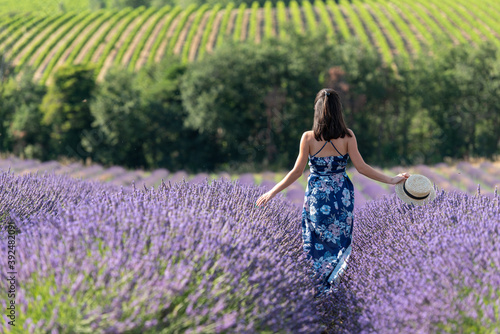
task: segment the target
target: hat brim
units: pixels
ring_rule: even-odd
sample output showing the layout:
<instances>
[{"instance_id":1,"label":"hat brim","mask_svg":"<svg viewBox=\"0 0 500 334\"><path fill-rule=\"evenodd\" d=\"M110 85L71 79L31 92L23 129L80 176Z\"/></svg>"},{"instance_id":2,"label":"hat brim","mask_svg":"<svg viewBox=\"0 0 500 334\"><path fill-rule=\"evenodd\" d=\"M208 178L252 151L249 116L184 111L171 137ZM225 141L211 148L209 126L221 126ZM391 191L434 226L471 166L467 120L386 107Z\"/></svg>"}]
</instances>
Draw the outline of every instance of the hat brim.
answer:
<instances>
[{"instance_id":1,"label":"hat brim","mask_svg":"<svg viewBox=\"0 0 500 334\"><path fill-rule=\"evenodd\" d=\"M435 199L436 195L436 193L434 187L432 187L428 197L424 199L420 200L413 199L411 198L407 195L406 194L403 189L403 185L405 181L404 181L397 183L395 186L395 192L398 197L404 202L408 204L420 205L424 205Z\"/></svg>"}]
</instances>

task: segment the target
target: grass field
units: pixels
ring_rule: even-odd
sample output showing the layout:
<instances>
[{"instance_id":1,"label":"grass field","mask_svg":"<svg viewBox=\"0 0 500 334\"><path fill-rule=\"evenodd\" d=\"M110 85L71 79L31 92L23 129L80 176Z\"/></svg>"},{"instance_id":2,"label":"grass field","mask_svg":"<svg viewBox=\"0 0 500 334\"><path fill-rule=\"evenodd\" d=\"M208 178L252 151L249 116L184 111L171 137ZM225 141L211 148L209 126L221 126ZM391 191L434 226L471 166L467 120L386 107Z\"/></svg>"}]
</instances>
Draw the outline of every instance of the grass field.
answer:
<instances>
[{"instance_id":1,"label":"grass field","mask_svg":"<svg viewBox=\"0 0 500 334\"><path fill-rule=\"evenodd\" d=\"M77 11L89 9L89 4L88 0L15 0L0 0L0 13L17 13L32 12L48 14L60 13L67 10Z\"/></svg>"}]
</instances>

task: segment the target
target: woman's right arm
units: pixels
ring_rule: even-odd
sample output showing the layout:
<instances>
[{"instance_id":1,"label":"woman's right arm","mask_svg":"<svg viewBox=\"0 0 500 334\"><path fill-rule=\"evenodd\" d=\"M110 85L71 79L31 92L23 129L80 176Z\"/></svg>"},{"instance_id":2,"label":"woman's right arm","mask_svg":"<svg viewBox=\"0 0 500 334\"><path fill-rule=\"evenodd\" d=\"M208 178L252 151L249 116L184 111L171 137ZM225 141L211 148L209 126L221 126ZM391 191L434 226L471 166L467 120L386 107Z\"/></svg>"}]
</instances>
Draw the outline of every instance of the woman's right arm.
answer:
<instances>
[{"instance_id":1,"label":"woman's right arm","mask_svg":"<svg viewBox=\"0 0 500 334\"><path fill-rule=\"evenodd\" d=\"M364 161L358 149L356 138L352 130L348 129L348 130L352 137L348 137L348 142L347 149L352 162L355 167L359 173L377 181L389 184L396 184L408 178L409 174L406 173L398 174L398 176L390 177L376 170L364 162Z\"/></svg>"}]
</instances>

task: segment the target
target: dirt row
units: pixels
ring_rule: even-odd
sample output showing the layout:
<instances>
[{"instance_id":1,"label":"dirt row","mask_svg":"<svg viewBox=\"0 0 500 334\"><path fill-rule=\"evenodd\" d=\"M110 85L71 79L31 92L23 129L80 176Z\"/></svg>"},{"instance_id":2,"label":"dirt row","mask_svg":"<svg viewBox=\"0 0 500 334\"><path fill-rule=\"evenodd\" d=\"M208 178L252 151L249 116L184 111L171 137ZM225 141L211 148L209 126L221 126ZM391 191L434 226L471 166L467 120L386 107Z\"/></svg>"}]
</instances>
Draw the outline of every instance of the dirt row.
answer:
<instances>
[{"instance_id":1,"label":"dirt row","mask_svg":"<svg viewBox=\"0 0 500 334\"><path fill-rule=\"evenodd\" d=\"M396 45L404 45L406 54L416 54L412 44L414 39L421 45L430 44L423 34L431 36L439 30L444 31L453 43L459 43L457 36L473 43L472 32L484 39L488 38L483 32L487 30L486 35L500 37L500 32L489 26L472 13L470 17L465 17L465 7L459 3L450 4L450 11L465 22L456 22L441 11L432 11L440 8L438 4L423 5L418 3L410 4L396 1L388 5L359 3L365 7L384 37L386 41L377 41L365 22L361 22L366 35L371 44L377 46L386 42L395 55L398 51ZM223 35L225 39L233 39L238 8L233 8L225 31L221 31L221 24L225 9L221 9L216 13L206 45L200 45L207 23L213 13L209 10L204 14L190 45L186 45L186 40L197 12L192 12L184 25L173 48L174 54L181 54L184 48L189 48L188 57L189 61L194 61L202 48L209 53L214 50L219 35ZM176 16L168 28L165 36L158 35L168 20L169 12L162 17L153 15L147 19L137 32L127 49L121 62L122 66L129 64L139 44L144 45L134 66L136 70L144 66L155 42L159 38L163 39L154 57L155 61L159 61L165 56L166 48L176 29L177 25L182 17L182 13ZM104 22L83 47L75 59L75 63L81 62L94 44L108 30L106 38L91 57L91 62L98 62L111 36L121 31L122 33L115 46L106 57L103 67L98 76L101 80L106 72L113 63L116 56L128 36L141 19L141 14L125 27L123 18L109 30L109 22ZM98 21L96 20L84 28L78 24L62 37L57 33L47 36L50 26L38 32L36 37L15 56L14 64L19 61L32 44L43 38L48 38L34 53L31 64L42 51L45 45L56 38L60 38L54 49L50 51L35 75L41 77L50 60L67 40L78 34L78 36L64 52L55 67L62 65L89 32L94 30ZM264 37L266 20L264 8L258 8L255 25L255 42L260 43ZM252 10L248 7L243 15L240 40L247 40L251 34L249 30ZM340 12L351 34L355 35L352 19L344 8L351 5L346 3L339 6ZM274 36L279 36L281 28L278 23L276 9L272 10L272 32ZM339 27L330 8L326 6L327 14L331 21L336 36L340 35ZM301 9L301 29L306 29L307 22ZM317 22L322 21L318 7L313 7ZM385 26L392 26L399 36L392 36ZM292 20L290 11L287 7L286 16L288 21ZM411 44L406 35L410 30L413 35ZM446 31L446 22L455 29L452 31ZM353 5L354 12L359 17L359 8ZM397 24L393 16L396 12L400 16ZM154 27L149 36L145 34L154 23ZM408 26L404 32L398 24ZM23 36L18 43L29 36ZM377 13L373 6L378 6ZM411 23L418 23L418 27ZM478 30L477 24L481 25ZM140 42L147 39L145 43Z\"/></svg>"}]
</instances>

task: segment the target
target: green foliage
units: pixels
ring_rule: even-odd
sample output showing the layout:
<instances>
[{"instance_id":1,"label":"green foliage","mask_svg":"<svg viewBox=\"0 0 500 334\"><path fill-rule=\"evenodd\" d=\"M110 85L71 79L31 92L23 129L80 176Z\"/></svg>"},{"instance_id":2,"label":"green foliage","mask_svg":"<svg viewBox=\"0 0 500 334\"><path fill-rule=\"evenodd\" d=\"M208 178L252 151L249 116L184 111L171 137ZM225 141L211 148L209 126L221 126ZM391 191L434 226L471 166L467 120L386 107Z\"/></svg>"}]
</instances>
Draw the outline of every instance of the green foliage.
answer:
<instances>
[{"instance_id":1,"label":"green foliage","mask_svg":"<svg viewBox=\"0 0 500 334\"><path fill-rule=\"evenodd\" d=\"M278 1L276 6L276 10L277 24L279 32L280 39L286 40L285 39L287 38L286 29L289 25L287 20L286 7L283 1Z\"/></svg>"},{"instance_id":2,"label":"green foliage","mask_svg":"<svg viewBox=\"0 0 500 334\"><path fill-rule=\"evenodd\" d=\"M0 150L45 160L65 156L87 157L106 165L118 164L131 167L183 169L195 172L218 169L245 170L290 168L296 156L301 132L311 129L313 97L321 87L332 87L341 94L347 124L356 134L361 152L368 163L381 166L441 162L443 158L494 157L499 153L500 103L500 65L497 42L437 48L414 40L404 44L401 39L390 39L399 47L422 50L411 58L395 52L389 65L369 42L370 31L360 40L351 37L349 27L358 35L365 28L349 4L338 5L330 1L327 8L316 2L326 20L326 10L336 18L348 14L344 23L334 22L336 30L315 28L305 36L298 25L288 25L301 17L297 3L291 6L290 16L286 16L281 3L276 14L270 0L260 9L255 1L252 6L252 17L256 17L257 9L264 11L265 21L261 27L262 37L272 37L274 18L278 19L279 40L262 38L260 44L228 41L241 35L241 25L226 36L232 4L228 5L218 28L217 48L209 53L203 51L209 37L208 31L203 34L200 56L196 62L182 64L170 54L195 5L184 11L177 7L161 18L155 17L156 23L166 20L150 52L147 66L135 75L117 67L94 89L96 72L85 66L68 66L57 72L48 91L31 82L30 72L20 80L9 79L12 69L6 59L0 57ZM412 4L406 3L400 8L409 10L402 19L384 23L384 33L400 31L407 36L409 24L419 31L426 28ZM89 61L105 40L107 34L122 19L130 23L143 9L129 9L105 15L113 19L83 60ZM383 15L395 16L403 0L395 0L396 5L366 2L365 16L374 14L381 21ZM49 26L73 15L28 20L32 29L25 35L27 41L35 37L30 31ZM168 43L163 43L172 20L179 14L178 26ZM13 54L28 53L21 46L29 42L18 40ZM313 8L305 2L304 17L314 15ZM192 26L199 26L203 11L209 7L204 5ZM161 63L154 62L166 46L167 55ZM103 15L95 21L94 34L102 23ZM47 66L55 68L60 51ZM255 36L255 24L250 24L249 36ZM215 21L216 6L207 23ZM134 52L134 63L143 53ZM334 32L337 43L329 43ZM191 32L186 40L192 41L195 34ZM111 51L111 42L103 54ZM76 53L72 53L69 58L74 61Z\"/></svg>"},{"instance_id":3,"label":"green foliage","mask_svg":"<svg viewBox=\"0 0 500 334\"><path fill-rule=\"evenodd\" d=\"M120 67L113 67L102 82L98 86L89 107L94 121L91 128L86 130L82 139L82 148L93 161L107 165L121 165L133 168L167 168L171 170L183 169L193 172L216 168L212 161L217 148L208 134L203 135L192 129L185 129L184 124L187 113L183 110L179 82L186 68L177 58L167 58L160 63L147 66L137 73L128 72Z\"/></svg>"},{"instance_id":4,"label":"green foliage","mask_svg":"<svg viewBox=\"0 0 500 334\"><path fill-rule=\"evenodd\" d=\"M314 3L315 7L318 9L319 15L321 19L321 24L325 27L326 27L328 34L328 39L332 41L335 40L335 30L331 19L327 9L324 2L320 0L316 0Z\"/></svg>"},{"instance_id":5,"label":"green foliage","mask_svg":"<svg viewBox=\"0 0 500 334\"><path fill-rule=\"evenodd\" d=\"M311 4L308 0L303 0L301 4L302 4L302 7L307 24L307 31L311 33L315 31L317 26L317 21L314 12L314 10Z\"/></svg>"},{"instance_id":6,"label":"green foliage","mask_svg":"<svg viewBox=\"0 0 500 334\"><path fill-rule=\"evenodd\" d=\"M81 138L84 134L84 130L89 129L92 122L92 117L88 103L93 93L95 85L94 69L85 65L61 66L56 72L54 76L54 84L50 86L41 104L41 110L43 115L42 124L50 127L50 142L51 150L48 158L56 158L62 155L72 155L84 159L86 157L81 155Z\"/></svg>"},{"instance_id":7,"label":"green foliage","mask_svg":"<svg viewBox=\"0 0 500 334\"><path fill-rule=\"evenodd\" d=\"M92 124L93 130L84 139L82 144L86 151L91 154L93 160L106 164L129 165L132 160L138 166L144 166L144 155L142 149L143 141L145 134L146 114L140 107L140 91L133 86L134 74L124 71L119 67L115 67L108 72L103 83L98 85L94 96L90 104L90 110L94 120Z\"/></svg>"},{"instance_id":8,"label":"green foliage","mask_svg":"<svg viewBox=\"0 0 500 334\"><path fill-rule=\"evenodd\" d=\"M89 9L89 4L98 0L63 0L51 1L17 0L4 0L0 2L0 13L41 13L45 15L56 14L60 14L67 11L81 11Z\"/></svg>"},{"instance_id":9,"label":"green foliage","mask_svg":"<svg viewBox=\"0 0 500 334\"><path fill-rule=\"evenodd\" d=\"M42 19L41 17L33 16L24 14L26 15L14 15L11 19L1 23L2 25L0 28L0 43L6 43L4 49L8 50L17 39L13 39L13 35L21 35L21 32L25 32ZM25 29L20 29L21 26Z\"/></svg>"},{"instance_id":10,"label":"green foliage","mask_svg":"<svg viewBox=\"0 0 500 334\"><path fill-rule=\"evenodd\" d=\"M96 19L95 25L88 32L78 44L71 51L65 63L72 64L84 46L94 35L105 22L113 16L119 16L114 13L110 11L106 11L103 15ZM88 54L91 52L87 53Z\"/></svg>"},{"instance_id":11,"label":"green foliage","mask_svg":"<svg viewBox=\"0 0 500 334\"><path fill-rule=\"evenodd\" d=\"M402 144L395 147L400 150L395 150L394 143L390 138L396 135L393 131L401 131L399 124L403 123L407 116L403 117L405 113L411 113L413 109L407 109L402 106L406 91L411 89L411 79L404 76L396 76L393 69L386 67L378 53L357 41L334 46L330 56L332 60L329 64L330 68L324 79L324 86L332 88L339 92L343 104L347 126L352 128L356 135L360 151L367 161L386 162L399 163L400 153L405 150Z\"/></svg>"},{"instance_id":12,"label":"green foliage","mask_svg":"<svg viewBox=\"0 0 500 334\"><path fill-rule=\"evenodd\" d=\"M490 43L486 43L477 48L468 45L452 48L445 48L437 58L431 61L427 59L422 67L427 69L422 79L422 94L428 94L423 106L429 110L432 118L442 131L440 143L434 147L434 153L456 158L462 157L481 156L491 157L498 153L500 118L500 97L498 93L500 86L500 56L496 47Z\"/></svg>"},{"instance_id":13,"label":"green foliage","mask_svg":"<svg viewBox=\"0 0 500 334\"><path fill-rule=\"evenodd\" d=\"M351 34L348 26L341 12L338 4L332 0L327 0L327 5L333 15L333 19L340 32L341 39L337 40L340 42L341 41L345 41L349 39Z\"/></svg>"},{"instance_id":14,"label":"green foliage","mask_svg":"<svg viewBox=\"0 0 500 334\"><path fill-rule=\"evenodd\" d=\"M128 7L137 8L143 6L148 6L150 5L150 1L146 0L111 0L111 7L116 8L124 8Z\"/></svg>"},{"instance_id":15,"label":"green foliage","mask_svg":"<svg viewBox=\"0 0 500 334\"><path fill-rule=\"evenodd\" d=\"M227 163L262 161L266 164L290 163L297 150L297 139L309 126L311 114L304 112L312 102L319 85L317 74L325 65L326 55L325 49L317 46L318 40L293 35L293 40L289 43L273 40L264 42L258 49L252 44L229 44L218 49L211 55L189 67L181 86L184 106L188 113L186 125L201 132L215 136L217 145L221 150L218 163ZM304 48L295 48L300 44Z\"/></svg>"},{"instance_id":16,"label":"green foliage","mask_svg":"<svg viewBox=\"0 0 500 334\"><path fill-rule=\"evenodd\" d=\"M161 62L148 67L139 72L135 85L141 91L141 107L147 117L145 144L145 158L147 166L163 167L172 170L206 171L214 169L218 149L212 137L208 134L201 134L196 130L185 128L184 124L187 114L182 105L180 82L186 70L186 65L183 65L177 58L167 58Z\"/></svg>"},{"instance_id":17,"label":"green foliage","mask_svg":"<svg viewBox=\"0 0 500 334\"><path fill-rule=\"evenodd\" d=\"M301 16L301 11L299 5L296 0L292 0L289 4L290 13L292 18L293 26L294 24L296 33L301 33L305 30L304 29Z\"/></svg>"},{"instance_id":18,"label":"green foliage","mask_svg":"<svg viewBox=\"0 0 500 334\"><path fill-rule=\"evenodd\" d=\"M89 6L91 10L97 10L106 8L106 1L104 0L89 0Z\"/></svg>"},{"instance_id":19,"label":"green foliage","mask_svg":"<svg viewBox=\"0 0 500 334\"><path fill-rule=\"evenodd\" d=\"M11 151L12 147L10 144L11 140L7 134L7 130L12 116L13 111L8 103L6 98L8 94L6 89L7 83L11 78L13 70L10 63L6 59L2 52L0 52L0 151Z\"/></svg>"},{"instance_id":20,"label":"green foliage","mask_svg":"<svg viewBox=\"0 0 500 334\"><path fill-rule=\"evenodd\" d=\"M29 47L29 43L35 39L38 33L42 31L47 27L54 23L55 21L61 17L58 15L54 15L45 17L40 21L32 21L36 24L32 25L31 24L27 25L26 29L30 29L23 34L23 39L19 40L22 31L20 30L13 35L17 35L18 39L12 41L16 42L11 45L8 45L13 47L9 51L9 58L14 59L25 47Z\"/></svg>"},{"instance_id":21,"label":"green foliage","mask_svg":"<svg viewBox=\"0 0 500 334\"><path fill-rule=\"evenodd\" d=\"M11 148L13 153L24 158L43 158L48 149L47 145L48 129L42 125L42 114L40 110L40 105L46 92L46 87L33 82L32 77L34 71L32 69L23 73L22 77L18 81L11 77L8 82L3 93L3 102L0 108L5 110L9 113L4 115L5 119L9 124L7 131L8 138L11 138L13 146Z\"/></svg>"},{"instance_id":22,"label":"green foliage","mask_svg":"<svg viewBox=\"0 0 500 334\"><path fill-rule=\"evenodd\" d=\"M44 48L41 48L42 52L39 53L38 57L33 60L32 63L34 67L39 67L45 58L53 49L59 42L62 37L70 33L75 26L85 20L89 17L95 18L95 13L88 11L84 11L75 16L70 20L65 23L56 30L50 33L49 32L49 37L44 44Z\"/></svg>"}]
</instances>

